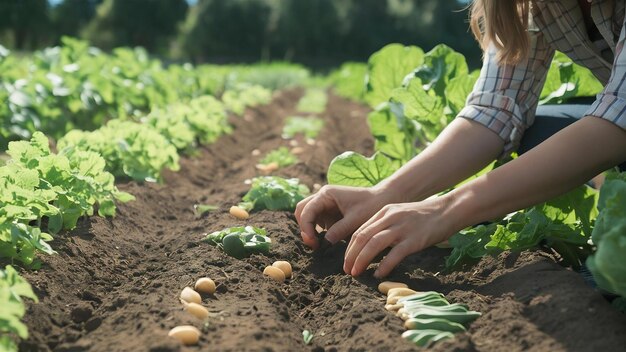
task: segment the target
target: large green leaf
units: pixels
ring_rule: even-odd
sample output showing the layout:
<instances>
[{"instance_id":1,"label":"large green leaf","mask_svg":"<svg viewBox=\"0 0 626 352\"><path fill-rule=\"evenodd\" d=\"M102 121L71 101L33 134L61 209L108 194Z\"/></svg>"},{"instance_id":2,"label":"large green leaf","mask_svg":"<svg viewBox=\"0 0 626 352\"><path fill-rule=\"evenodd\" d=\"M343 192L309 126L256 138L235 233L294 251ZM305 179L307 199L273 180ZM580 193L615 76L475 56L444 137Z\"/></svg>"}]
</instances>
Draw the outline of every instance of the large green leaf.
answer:
<instances>
[{"instance_id":1,"label":"large green leaf","mask_svg":"<svg viewBox=\"0 0 626 352\"><path fill-rule=\"evenodd\" d=\"M464 56L444 44L440 44L436 46L424 56L424 64L415 70L411 75L420 79L425 90L433 90L437 95L442 96L445 94L446 87L449 81L456 77L468 76L468 68Z\"/></svg>"},{"instance_id":2,"label":"large green leaf","mask_svg":"<svg viewBox=\"0 0 626 352\"><path fill-rule=\"evenodd\" d=\"M421 137L420 144L423 146L435 139L438 134L440 133L454 116L449 116L445 114L445 102L443 98L425 90L422 86L420 79L414 79L409 82L407 86L393 90L391 98L391 101L402 105L402 114L408 119L413 120Z\"/></svg>"},{"instance_id":3,"label":"large green leaf","mask_svg":"<svg viewBox=\"0 0 626 352\"><path fill-rule=\"evenodd\" d=\"M548 71L545 84L541 94L540 104L561 103L570 98L577 97L593 97L602 91L603 86L592 73L589 69L576 64L563 53L557 52Z\"/></svg>"},{"instance_id":4,"label":"large green leaf","mask_svg":"<svg viewBox=\"0 0 626 352\"><path fill-rule=\"evenodd\" d=\"M467 98L471 92L480 72L476 71L471 74L458 76L451 78L445 89L445 96L452 115L456 116L465 105Z\"/></svg>"},{"instance_id":5,"label":"large green leaf","mask_svg":"<svg viewBox=\"0 0 626 352\"><path fill-rule=\"evenodd\" d=\"M357 186L362 186L367 187L375 185L392 174L397 168L390 159L381 153L377 153L369 158L354 152L345 152L332 160L327 173L328 183L336 185Z\"/></svg>"},{"instance_id":6,"label":"large green leaf","mask_svg":"<svg viewBox=\"0 0 626 352\"><path fill-rule=\"evenodd\" d=\"M413 46L406 46L399 44L389 44L370 56L368 63L369 70L367 80L365 99L368 104L374 108L380 104L389 100L392 90L400 86L407 75L424 62L424 53L420 48Z\"/></svg>"},{"instance_id":7,"label":"large green leaf","mask_svg":"<svg viewBox=\"0 0 626 352\"><path fill-rule=\"evenodd\" d=\"M612 176L607 179L601 189L598 206L600 210L593 232L592 238L597 247L596 252L588 258L586 263L600 287L606 290L626 297L626 264L623 259L626 255L626 172L618 176Z\"/></svg>"},{"instance_id":8,"label":"large green leaf","mask_svg":"<svg viewBox=\"0 0 626 352\"><path fill-rule=\"evenodd\" d=\"M375 139L375 149L401 164L405 163L416 155L415 141L418 136L416 126L414 121L406 118L403 113L401 105L395 103L383 104L377 109L368 114L368 121L371 132ZM394 108L396 112L393 112Z\"/></svg>"}]
</instances>

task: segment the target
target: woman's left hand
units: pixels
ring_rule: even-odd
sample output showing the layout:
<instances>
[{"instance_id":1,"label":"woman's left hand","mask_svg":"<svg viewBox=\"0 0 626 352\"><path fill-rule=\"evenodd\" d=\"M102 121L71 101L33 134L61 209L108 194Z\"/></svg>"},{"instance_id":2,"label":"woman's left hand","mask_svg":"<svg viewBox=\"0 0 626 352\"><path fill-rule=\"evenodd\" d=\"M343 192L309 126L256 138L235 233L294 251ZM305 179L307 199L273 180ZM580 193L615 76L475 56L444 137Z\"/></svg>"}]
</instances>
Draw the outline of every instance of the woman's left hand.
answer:
<instances>
[{"instance_id":1,"label":"woman's left hand","mask_svg":"<svg viewBox=\"0 0 626 352\"><path fill-rule=\"evenodd\" d=\"M398 265L400 261L409 255L446 240L457 231L452 223L454 218L449 213L445 196L442 196L419 202L411 203L391 204L384 207L360 227L352 236L345 253L344 270L348 275L357 276L364 272L372 260L381 252L388 247L393 247L381 262L373 276L381 278L388 275L394 267Z\"/></svg>"}]
</instances>

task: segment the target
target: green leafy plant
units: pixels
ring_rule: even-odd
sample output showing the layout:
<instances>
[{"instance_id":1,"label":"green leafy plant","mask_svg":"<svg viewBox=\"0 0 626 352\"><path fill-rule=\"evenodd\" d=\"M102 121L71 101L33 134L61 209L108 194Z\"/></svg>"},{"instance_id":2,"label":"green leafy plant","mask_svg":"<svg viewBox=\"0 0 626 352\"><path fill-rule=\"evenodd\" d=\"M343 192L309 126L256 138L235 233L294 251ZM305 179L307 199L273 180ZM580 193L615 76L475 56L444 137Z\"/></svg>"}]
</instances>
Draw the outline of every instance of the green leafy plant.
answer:
<instances>
[{"instance_id":1,"label":"green leafy plant","mask_svg":"<svg viewBox=\"0 0 626 352\"><path fill-rule=\"evenodd\" d=\"M298 163L298 158L290 152L290 150L286 147L280 147L271 151L265 156L260 160L260 164L267 165L272 163L276 163L280 168L292 165Z\"/></svg>"},{"instance_id":2,"label":"green leafy plant","mask_svg":"<svg viewBox=\"0 0 626 352\"><path fill-rule=\"evenodd\" d=\"M26 325L20 322L26 311L23 298L29 298L38 303L38 298L34 293L29 283L17 273L13 267L9 265L4 270L0 270L0 308L0 341L0 350L10 352L17 352L18 350L16 342L18 338L23 339L28 338L28 330Z\"/></svg>"},{"instance_id":3,"label":"green leafy plant","mask_svg":"<svg viewBox=\"0 0 626 352\"><path fill-rule=\"evenodd\" d=\"M446 266L451 268L486 255L495 255L505 250L512 250L519 251L539 246L546 246L552 248L560 254L565 264L578 267L591 252L591 247L588 242L592 227L592 223L597 214L596 206L597 192L586 186L582 186L571 192L542 204L512 214L499 221L484 225L469 228L451 237L449 242L453 249L451 254L446 259Z\"/></svg>"},{"instance_id":4,"label":"green leafy plant","mask_svg":"<svg viewBox=\"0 0 626 352\"><path fill-rule=\"evenodd\" d=\"M231 111L237 115L242 115L246 108L266 104L270 102L272 97L271 95L271 91L261 86L244 83L240 83L225 91L221 98L224 104L229 111Z\"/></svg>"},{"instance_id":5,"label":"green leafy plant","mask_svg":"<svg viewBox=\"0 0 626 352\"><path fill-rule=\"evenodd\" d=\"M352 100L361 101L364 99L365 89L365 79L367 72L367 64L356 62L345 62L336 70L331 73L329 79L333 86L336 93L341 96Z\"/></svg>"},{"instance_id":6,"label":"green leafy plant","mask_svg":"<svg viewBox=\"0 0 626 352\"><path fill-rule=\"evenodd\" d=\"M175 171L179 169L179 156L174 146L163 136L151 126L130 121L111 120L104 126L92 132L73 130L58 141L58 148L73 147L79 150L93 151L101 155L106 161L106 168L117 177L128 177L135 180L153 182L161 180L161 173L166 168Z\"/></svg>"},{"instance_id":7,"label":"green leafy plant","mask_svg":"<svg viewBox=\"0 0 626 352\"><path fill-rule=\"evenodd\" d=\"M309 345L312 341L314 337L314 334L308 330L303 330L302 334L303 336L303 340L305 344L305 345Z\"/></svg>"},{"instance_id":8,"label":"green leafy plant","mask_svg":"<svg viewBox=\"0 0 626 352\"><path fill-rule=\"evenodd\" d=\"M297 107L298 112L318 114L324 112L326 108L327 102L327 97L326 92L322 89L315 89L311 88L306 91L304 96L299 100Z\"/></svg>"},{"instance_id":9,"label":"green leafy plant","mask_svg":"<svg viewBox=\"0 0 626 352\"><path fill-rule=\"evenodd\" d=\"M151 59L143 49L118 48L109 54L89 46L87 42L65 37L60 47L48 48L27 56L9 53L0 57L0 98L7 102L0 110L0 140L28 139L34 131L39 130L57 139L74 128L89 130L95 129L111 118L133 118L145 115L155 108L190 99L196 96L219 93L224 85L225 73L207 68L173 64L166 67L159 60ZM0 148L7 147L0 143Z\"/></svg>"},{"instance_id":10,"label":"green leafy plant","mask_svg":"<svg viewBox=\"0 0 626 352\"><path fill-rule=\"evenodd\" d=\"M219 209L219 206L215 205L205 204L195 204L194 206L194 210L197 216L201 216L209 212L211 212Z\"/></svg>"},{"instance_id":11,"label":"green leafy plant","mask_svg":"<svg viewBox=\"0 0 626 352\"><path fill-rule=\"evenodd\" d=\"M438 45L426 54L417 47L389 44L374 54L369 58L366 76L360 78L354 77L354 83L366 79L366 87L365 99L374 110L368 116L370 129L375 139L375 149L391 159L394 164L399 167L416 155L433 140L458 113L464 106L467 97L473 88L479 72L470 72L463 56L445 45ZM544 88L541 95L541 103L562 102L569 98L583 96L595 96L603 87L593 76L589 70L575 64L562 53L557 53L549 70Z\"/></svg>"},{"instance_id":12,"label":"green leafy plant","mask_svg":"<svg viewBox=\"0 0 626 352\"><path fill-rule=\"evenodd\" d=\"M389 44L370 56L368 63L368 72L366 78L366 87L365 100L372 108L376 108L380 104L388 101L391 93L396 88L401 86L406 76L417 67L421 65L424 61L424 53L422 49L414 46L406 46L399 44Z\"/></svg>"},{"instance_id":13,"label":"green leafy plant","mask_svg":"<svg viewBox=\"0 0 626 352\"><path fill-rule=\"evenodd\" d=\"M271 240L264 229L250 226L244 227L233 227L211 233L204 238L205 241L220 248L229 255L239 259L247 257L254 253L268 253L271 246Z\"/></svg>"},{"instance_id":14,"label":"green leafy plant","mask_svg":"<svg viewBox=\"0 0 626 352\"><path fill-rule=\"evenodd\" d=\"M171 104L162 109L155 109L146 117L142 121L152 126L172 144L179 150L189 150L199 144L204 144L213 143L223 134L229 133L233 130L228 123L226 110L223 104L218 100L211 96L203 96L191 100L187 103L179 103Z\"/></svg>"},{"instance_id":15,"label":"green leafy plant","mask_svg":"<svg viewBox=\"0 0 626 352\"><path fill-rule=\"evenodd\" d=\"M626 297L626 265L623 260L626 252L626 173L609 175L601 188L598 205L599 212L592 235L592 239L597 248L595 252L587 259L586 263L593 276L601 289Z\"/></svg>"},{"instance_id":16,"label":"green leafy plant","mask_svg":"<svg viewBox=\"0 0 626 352\"><path fill-rule=\"evenodd\" d=\"M244 196L239 206L247 211L267 209L270 210L294 210L297 203L309 195L310 191L306 185L301 184L297 178L287 179L275 176L265 176L252 179L251 189Z\"/></svg>"},{"instance_id":17,"label":"green leafy plant","mask_svg":"<svg viewBox=\"0 0 626 352\"><path fill-rule=\"evenodd\" d=\"M579 97L593 97L602 91L603 85L593 75L590 70L574 63L563 53L557 52L554 57L547 75L546 81L540 97L540 104L564 103L568 98Z\"/></svg>"},{"instance_id":18,"label":"green leafy plant","mask_svg":"<svg viewBox=\"0 0 626 352\"><path fill-rule=\"evenodd\" d=\"M308 138L316 138L319 133L324 125L324 120L316 117L307 117L293 116L288 118L287 119L285 125L282 132L282 137L285 139L289 139L294 137L298 134L302 134Z\"/></svg>"},{"instance_id":19,"label":"green leafy plant","mask_svg":"<svg viewBox=\"0 0 626 352\"><path fill-rule=\"evenodd\" d=\"M463 56L445 45L438 45L424 55L420 48L391 44L372 55L368 62L365 99L374 110L368 116L370 129L375 139L376 154L370 158L351 152L345 153L335 158L328 168L328 183L353 186L372 186L384 179L427 147L458 113L463 107L478 76L478 72L470 72ZM449 268L465 261L469 258L475 258L509 249L519 250L539 246L549 246L561 254L566 264L578 266L591 251L587 242L594 216L593 197L583 191L574 192L540 206L530 208L491 224L472 227L451 238L450 242L454 249L447 261ZM557 54L548 75L542 96L542 103L561 102L574 96L594 96L602 87L588 70L576 65L561 53ZM496 167L500 163L493 163L478 173L482 175ZM571 211L581 201L585 208L579 211Z\"/></svg>"},{"instance_id":20,"label":"green leafy plant","mask_svg":"<svg viewBox=\"0 0 626 352\"><path fill-rule=\"evenodd\" d=\"M93 215L95 206L100 216L114 216L116 211L115 201L124 202L134 199L131 195L120 191L114 186L114 176L104 170L105 160L96 153L68 148L62 149L57 155L51 152L48 145L48 140L41 132L36 132L30 141L10 142L7 154L12 157L5 166L0 167L0 256L16 259L28 265L33 263L37 251L51 254L55 253L46 242L53 238L49 233L55 234L64 229L71 229L75 227L79 217ZM41 230L45 223L47 232Z\"/></svg>"},{"instance_id":21,"label":"green leafy plant","mask_svg":"<svg viewBox=\"0 0 626 352\"><path fill-rule=\"evenodd\" d=\"M275 90L304 85L310 80L310 73L308 69L301 65L289 62L274 61L269 63L265 62L252 65L203 65L197 68L201 69L206 68L207 71L220 73L224 78L224 86L223 90L231 89L241 83L245 83L262 86L267 89Z\"/></svg>"}]
</instances>

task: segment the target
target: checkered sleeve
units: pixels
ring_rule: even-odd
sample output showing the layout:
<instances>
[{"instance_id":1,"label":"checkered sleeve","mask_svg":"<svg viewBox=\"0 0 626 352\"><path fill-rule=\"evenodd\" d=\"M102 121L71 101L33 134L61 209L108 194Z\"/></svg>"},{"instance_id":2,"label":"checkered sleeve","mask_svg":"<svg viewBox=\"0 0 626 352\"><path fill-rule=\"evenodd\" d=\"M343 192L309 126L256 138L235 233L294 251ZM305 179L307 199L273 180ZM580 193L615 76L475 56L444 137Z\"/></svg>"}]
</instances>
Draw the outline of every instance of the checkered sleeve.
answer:
<instances>
[{"instance_id":1,"label":"checkered sleeve","mask_svg":"<svg viewBox=\"0 0 626 352\"><path fill-rule=\"evenodd\" d=\"M517 148L524 132L534 121L535 112L543 85L555 51L548 44L540 31L529 31L530 43L529 57L514 65L504 64L500 65L496 58L497 50L493 44L486 50L480 75L473 89L466 102L466 106L460 111L457 117L473 120L485 126L498 135L505 143L502 157L508 155Z\"/></svg>"},{"instance_id":2,"label":"checkered sleeve","mask_svg":"<svg viewBox=\"0 0 626 352\"><path fill-rule=\"evenodd\" d=\"M599 117L610 121L622 128L626 130L626 52L623 51L626 38L626 23L622 27L620 36L615 49L615 57L612 70L611 75L607 84L601 93L597 95L597 99L588 110L586 115Z\"/></svg>"}]
</instances>

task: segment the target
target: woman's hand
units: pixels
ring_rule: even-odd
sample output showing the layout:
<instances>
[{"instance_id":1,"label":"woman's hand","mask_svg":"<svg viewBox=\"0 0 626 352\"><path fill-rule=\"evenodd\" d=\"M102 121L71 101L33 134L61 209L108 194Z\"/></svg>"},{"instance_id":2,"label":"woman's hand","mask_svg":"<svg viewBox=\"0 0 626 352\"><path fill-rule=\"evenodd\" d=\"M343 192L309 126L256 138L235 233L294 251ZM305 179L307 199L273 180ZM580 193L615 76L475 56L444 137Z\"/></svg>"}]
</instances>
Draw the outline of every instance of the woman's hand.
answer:
<instances>
[{"instance_id":1,"label":"woman's hand","mask_svg":"<svg viewBox=\"0 0 626 352\"><path fill-rule=\"evenodd\" d=\"M315 227L319 225L327 230L325 238L330 242L334 244L352 235L354 231L384 206L394 201L390 192L378 187L367 188L361 187L331 186L324 186L315 194L299 202L296 208L295 215L301 229L301 235L305 244L312 248L317 248L319 244L317 239Z\"/></svg>"},{"instance_id":2,"label":"woman's hand","mask_svg":"<svg viewBox=\"0 0 626 352\"><path fill-rule=\"evenodd\" d=\"M396 204L391 204L384 207L359 228L353 235L345 253L344 271L353 276L357 276L364 272L372 260L381 252L389 247L393 247L381 262L374 275L379 278L388 275L395 266L403 259L409 255L446 240L458 230L452 223L453 218L448 211L448 202L445 197L437 197L420 202Z\"/></svg>"}]
</instances>

